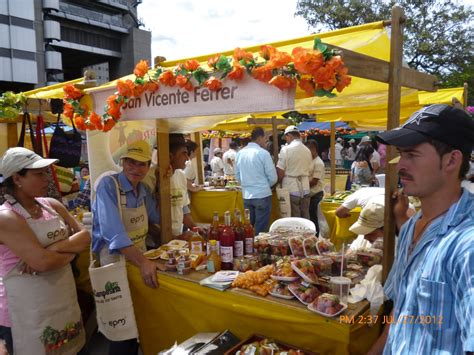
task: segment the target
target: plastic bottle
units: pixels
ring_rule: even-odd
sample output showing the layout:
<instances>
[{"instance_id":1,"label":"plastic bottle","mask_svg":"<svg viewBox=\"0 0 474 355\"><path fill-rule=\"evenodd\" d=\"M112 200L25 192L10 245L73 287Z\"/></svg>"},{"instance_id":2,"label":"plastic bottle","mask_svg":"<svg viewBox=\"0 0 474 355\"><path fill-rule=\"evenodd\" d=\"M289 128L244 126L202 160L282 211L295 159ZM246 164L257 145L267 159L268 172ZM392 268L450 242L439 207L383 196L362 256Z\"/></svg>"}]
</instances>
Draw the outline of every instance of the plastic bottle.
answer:
<instances>
[{"instance_id":1,"label":"plastic bottle","mask_svg":"<svg viewBox=\"0 0 474 355\"><path fill-rule=\"evenodd\" d=\"M204 239L199 233L199 228L197 227L193 227L192 230L193 233L189 241L190 246L190 250L192 254L202 254L205 250L205 245L206 243Z\"/></svg>"},{"instance_id":2,"label":"plastic bottle","mask_svg":"<svg viewBox=\"0 0 474 355\"><path fill-rule=\"evenodd\" d=\"M241 214L240 212L237 208L234 212L234 226L233 228L235 236L234 243L234 258L239 258L243 257L244 253L244 231L241 220Z\"/></svg>"},{"instance_id":3,"label":"plastic bottle","mask_svg":"<svg viewBox=\"0 0 474 355\"><path fill-rule=\"evenodd\" d=\"M208 244L210 245L210 253L207 260L207 271L210 273L214 273L221 270L221 259L217 252L217 241L215 240L210 240Z\"/></svg>"},{"instance_id":4,"label":"plastic bottle","mask_svg":"<svg viewBox=\"0 0 474 355\"><path fill-rule=\"evenodd\" d=\"M208 239L209 241L214 240L216 241L218 256L220 252L219 235L219 216L217 211L214 211L213 215L213 219L212 223L208 232ZM210 244L208 244L207 253L208 256L210 253Z\"/></svg>"},{"instance_id":5,"label":"plastic bottle","mask_svg":"<svg viewBox=\"0 0 474 355\"><path fill-rule=\"evenodd\" d=\"M244 220L244 228L243 226L244 231L245 253L245 255L252 255L253 253L253 249L255 232L253 227L250 222L250 213L249 209L245 209L244 214L245 219Z\"/></svg>"},{"instance_id":6,"label":"plastic bottle","mask_svg":"<svg viewBox=\"0 0 474 355\"><path fill-rule=\"evenodd\" d=\"M222 270L233 270L233 254L235 235L233 230L231 226L231 216L229 211L225 211L224 218L225 223L220 239L220 246L221 266Z\"/></svg>"}]
</instances>

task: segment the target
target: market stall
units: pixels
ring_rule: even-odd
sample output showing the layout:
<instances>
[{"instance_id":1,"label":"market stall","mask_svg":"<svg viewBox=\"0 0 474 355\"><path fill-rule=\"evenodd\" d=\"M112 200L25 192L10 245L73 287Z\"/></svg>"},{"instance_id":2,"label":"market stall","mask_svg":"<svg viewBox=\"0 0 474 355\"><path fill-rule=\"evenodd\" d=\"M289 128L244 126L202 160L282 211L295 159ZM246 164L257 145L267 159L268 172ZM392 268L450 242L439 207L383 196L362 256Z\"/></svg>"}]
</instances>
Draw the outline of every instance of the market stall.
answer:
<instances>
[{"instance_id":1,"label":"market stall","mask_svg":"<svg viewBox=\"0 0 474 355\"><path fill-rule=\"evenodd\" d=\"M184 276L166 273L159 273L160 287L154 290L144 286L138 268L129 265L129 278L141 336L141 345L145 354L154 354L173 345L175 341L180 342L199 332L221 331L227 329L243 340L253 333L263 334L299 347L326 354L365 354L380 333L380 324L371 327L368 323L369 307L367 301L352 305L343 318L327 318L308 311L305 306L295 301L286 301L270 296L263 298L243 290L238 289L222 292L200 286L198 282L209 275L202 273L196 273Z\"/></svg>"}]
</instances>

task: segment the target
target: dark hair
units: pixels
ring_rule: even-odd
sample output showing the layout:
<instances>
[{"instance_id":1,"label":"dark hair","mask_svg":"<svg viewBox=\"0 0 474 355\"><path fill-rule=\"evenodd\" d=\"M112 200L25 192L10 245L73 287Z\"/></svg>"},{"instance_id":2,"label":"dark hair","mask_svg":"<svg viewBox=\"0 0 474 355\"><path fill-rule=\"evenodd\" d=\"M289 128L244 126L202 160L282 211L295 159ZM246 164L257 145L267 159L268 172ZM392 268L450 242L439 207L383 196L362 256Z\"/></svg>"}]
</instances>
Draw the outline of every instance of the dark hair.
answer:
<instances>
[{"instance_id":1,"label":"dark hair","mask_svg":"<svg viewBox=\"0 0 474 355\"><path fill-rule=\"evenodd\" d=\"M370 171L373 172L373 170L372 166L370 162L370 155L373 154L374 150L370 145L362 145L359 149L355 157L355 161L358 162L362 161L366 161L368 164Z\"/></svg>"},{"instance_id":2,"label":"dark hair","mask_svg":"<svg viewBox=\"0 0 474 355\"><path fill-rule=\"evenodd\" d=\"M190 155L197 149L198 145L196 142L190 140L186 142L187 152L188 150L188 155Z\"/></svg>"},{"instance_id":3,"label":"dark hair","mask_svg":"<svg viewBox=\"0 0 474 355\"><path fill-rule=\"evenodd\" d=\"M233 141L232 140L229 144L229 147L232 149L237 149L238 147L237 143Z\"/></svg>"},{"instance_id":4,"label":"dark hair","mask_svg":"<svg viewBox=\"0 0 474 355\"><path fill-rule=\"evenodd\" d=\"M257 140L257 138L266 136L265 135L265 132L263 128L261 127L257 127L253 129L251 133L251 141L253 141L253 142Z\"/></svg>"},{"instance_id":5,"label":"dark hair","mask_svg":"<svg viewBox=\"0 0 474 355\"><path fill-rule=\"evenodd\" d=\"M14 188L14 183L12 175L2 182L2 184L9 192L13 192ZM32 169L27 169L25 168L17 172L16 173L21 176L25 176L28 171Z\"/></svg>"},{"instance_id":6,"label":"dark hair","mask_svg":"<svg viewBox=\"0 0 474 355\"><path fill-rule=\"evenodd\" d=\"M316 140L313 139L309 139L306 143L305 145L309 148L315 148L318 153L319 151L319 146Z\"/></svg>"},{"instance_id":7,"label":"dark hair","mask_svg":"<svg viewBox=\"0 0 474 355\"><path fill-rule=\"evenodd\" d=\"M443 142L433 139L431 139L427 142L430 144L434 147L440 158L446 154L456 149L456 148L453 147ZM459 173L459 179L462 180L465 178L470 168L470 157L471 153L466 152L462 152L463 157Z\"/></svg>"},{"instance_id":8,"label":"dark hair","mask_svg":"<svg viewBox=\"0 0 474 355\"><path fill-rule=\"evenodd\" d=\"M299 138L301 137L300 132L292 131L290 132L288 132L287 135L290 135L294 137L295 138Z\"/></svg>"}]
</instances>

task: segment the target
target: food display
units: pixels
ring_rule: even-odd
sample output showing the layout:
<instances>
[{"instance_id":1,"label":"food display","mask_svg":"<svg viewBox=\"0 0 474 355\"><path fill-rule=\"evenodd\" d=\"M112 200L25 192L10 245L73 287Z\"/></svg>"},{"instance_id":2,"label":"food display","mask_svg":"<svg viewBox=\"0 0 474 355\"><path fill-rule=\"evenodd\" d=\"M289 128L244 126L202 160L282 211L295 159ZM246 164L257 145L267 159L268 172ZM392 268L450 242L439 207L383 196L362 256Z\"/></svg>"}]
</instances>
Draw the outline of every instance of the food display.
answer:
<instances>
[{"instance_id":1,"label":"food display","mask_svg":"<svg viewBox=\"0 0 474 355\"><path fill-rule=\"evenodd\" d=\"M234 266L234 270L240 271L241 272L245 272L251 270L255 271L261 267L260 262L258 258L258 257L251 255L245 255L244 257L240 258L234 258L233 264Z\"/></svg>"},{"instance_id":2,"label":"food display","mask_svg":"<svg viewBox=\"0 0 474 355\"><path fill-rule=\"evenodd\" d=\"M347 269L347 262L345 258L341 253L335 252L329 252L324 255L330 257L333 263L332 266L332 274L335 275L340 275L341 273L341 265L344 271L345 270Z\"/></svg>"},{"instance_id":3,"label":"food display","mask_svg":"<svg viewBox=\"0 0 474 355\"><path fill-rule=\"evenodd\" d=\"M363 280L364 276L364 274L360 272L351 270L344 272L343 276L348 278L351 279L352 286L358 283Z\"/></svg>"},{"instance_id":4,"label":"food display","mask_svg":"<svg viewBox=\"0 0 474 355\"><path fill-rule=\"evenodd\" d=\"M311 283L318 283L318 278L316 274L313 266L310 260L306 259L299 259L301 260L296 260L291 263L293 270L304 280Z\"/></svg>"},{"instance_id":5,"label":"food display","mask_svg":"<svg viewBox=\"0 0 474 355\"><path fill-rule=\"evenodd\" d=\"M272 288L269 293L271 295L275 297L286 299L290 299L294 298L294 295L290 292L288 288L288 284L283 282L279 282L275 284L274 284Z\"/></svg>"},{"instance_id":6,"label":"food display","mask_svg":"<svg viewBox=\"0 0 474 355\"><path fill-rule=\"evenodd\" d=\"M276 256L286 256L291 254L291 252L288 239L280 236L277 236L270 239L269 238L270 250L271 255Z\"/></svg>"},{"instance_id":7,"label":"food display","mask_svg":"<svg viewBox=\"0 0 474 355\"><path fill-rule=\"evenodd\" d=\"M260 336L253 336L242 344L238 344L237 349L231 349L231 351L225 353L231 355L304 355L308 353L290 345L283 344L279 342Z\"/></svg>"},{"instance_id":8,"label":"food display","mask_svg":"<svg viewBox=\"0 0 474 355\"><path fill-rule=\"evenodd\" d=\"M296 273L292 267L291 263L291 259L287 258L286 259L282 259L277 262L276 265L276 269L274 273L271 275L272 279L282 281L294 281L300 277L296 274Z\"/></svg>"},{"instance_id":9,"label":"food display","mask_svg":"<svg viewBox=\"0 0 474 355\"><path fill-rule=\"evenodd\" d=\"M354 192L355 191L337 191L331 196L329 196L323 199L324 202L335 203L341 204L346 198Z\"/></svg>"},{"instance_id":10,"label":"food display","mask_svg":"<svg viewBox=\"0 0 474 355\"><path fill-rule=\"evenodd\" d=\"M288 287L289 291L303 304L307 305L315 300L321 293L318 288L304 281L300 282L297 281L289 284Z\"/></svg>"},{"instance_id":11,"label":"food display","mask_svg":"<svg viewBox=\"0 0 474 355\"><path fill-rule=\"evenodd\" d=\"M298 257L305 257L304 247L303 246L304 238L301 236L294 236L289 239L289 243L293 256Z\"/></svg>"},{"instance_id":12,"label":"food display","mask_svg":"<svg viewBox=\"0 0 474 355\"><path fill-rule=\"evenodd\" d=\"M347 305L341 303L338 296L325 293L319 296L316 300L312 302L308 305L308 309L315 312L325 316L329 316L332 317L337 315L347 308Z\"/></svg>"},{"instance_id":13,"label":"food display","mask_svg":"<svg viewBox=\"0 0 474 355\"><path fill-rule=\"evenodd\" d=\"M249 287L248 289L253 292L260 296L265 297L273 288L276 282L276 281L270 279L266 279L262 284L256 284Z\"/></svg>"},{"instance_id":14,"label":"food display","mask_svg":"<svg viewBox=\"0 0 474 355\"><path fill-rule=\"evenodd\" d=\"M268 265L261 268L256 271L251 270L241 274L239 274L232 284L232 287L237 287L241 288L248 289L252 286L264 283L268 279L269 279L272 274L275 270L275 267L272 265Z\"/></svg>"},{"instance_id":15,"label":"food display","mask_svg":"<svg viewBox=\"0 0 474 355\"><path fill-rule=\"evenodd\" d=\"M307 257L319 255L319 253L317 247L316 247L318 240L316 237L309 237L305 239L304 238L303 245L304 251L304 255Z\"/></svg>"},{"instance_id":16,"label":"food display","mask_svg":"<svg viewBox=\"0 0 474 355\"><path fill-rule=\"evenodd\" d=\"M372 248L377 249L383 250L383 238L379 238L375 240L373 244L372 242Z\"/></svg>"},{"instance_id":17,"label":"food display","mask_svg":"<svg viewBox=\"0 0 474 355\"><path fill-rule=\"evenodd\" d=\"M321 255L323 256L317 255L316 256L312 256L306 259L312 264L315 273L318 277L329 276L332 274L332 269L333 261L330 256Z\"/></svg>"},{"instance_id":18,"label":"food display","mask_svg":"<svg viewBox=\"0 0 474 355\"><path fill-rule=\"evenodd\" d=\"M358 251L357 254L360 264L370 267L377 264L381 264L383 255L383 251L379 249L369 248L367 249Z\"/></svg>"},{"instance_id":19,"label":"food display","mask_svg":"<svg viewBox=\"0 0 474 355\"><path fill-rule=\"evenodd\" d=\"M316 244L316 247L319 255L330 252L333 252L335 249L334 245L328 240L324 238L318 238L318 240Z\"/></svg>"}]
</instances>

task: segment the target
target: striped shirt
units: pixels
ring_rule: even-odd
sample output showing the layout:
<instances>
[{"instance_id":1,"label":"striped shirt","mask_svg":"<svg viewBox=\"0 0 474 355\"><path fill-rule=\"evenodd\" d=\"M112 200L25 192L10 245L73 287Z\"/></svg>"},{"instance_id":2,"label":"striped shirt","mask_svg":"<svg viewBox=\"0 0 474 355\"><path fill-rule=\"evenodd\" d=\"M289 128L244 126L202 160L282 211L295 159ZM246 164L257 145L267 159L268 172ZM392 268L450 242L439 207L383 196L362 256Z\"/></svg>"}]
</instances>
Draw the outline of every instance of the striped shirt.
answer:
<instances>
[{"instance_id":1,"label":"striped shirt","mask_svg":"<svg viewBox=\"0 0 474 355\"><path fill-rule=\"evenodd\" d=\"M415 223L421 216L421 211L404 224L400 233L396 259L389 275L384 289L388 298L394 300L393 320L383 354L460 354L474 351L474 195L464 189L461 198L449 208L447 212L436 219L430 224L413 250L412 255L408 257L408 250L413 238Z\"/></svg>"}]
</instances>

